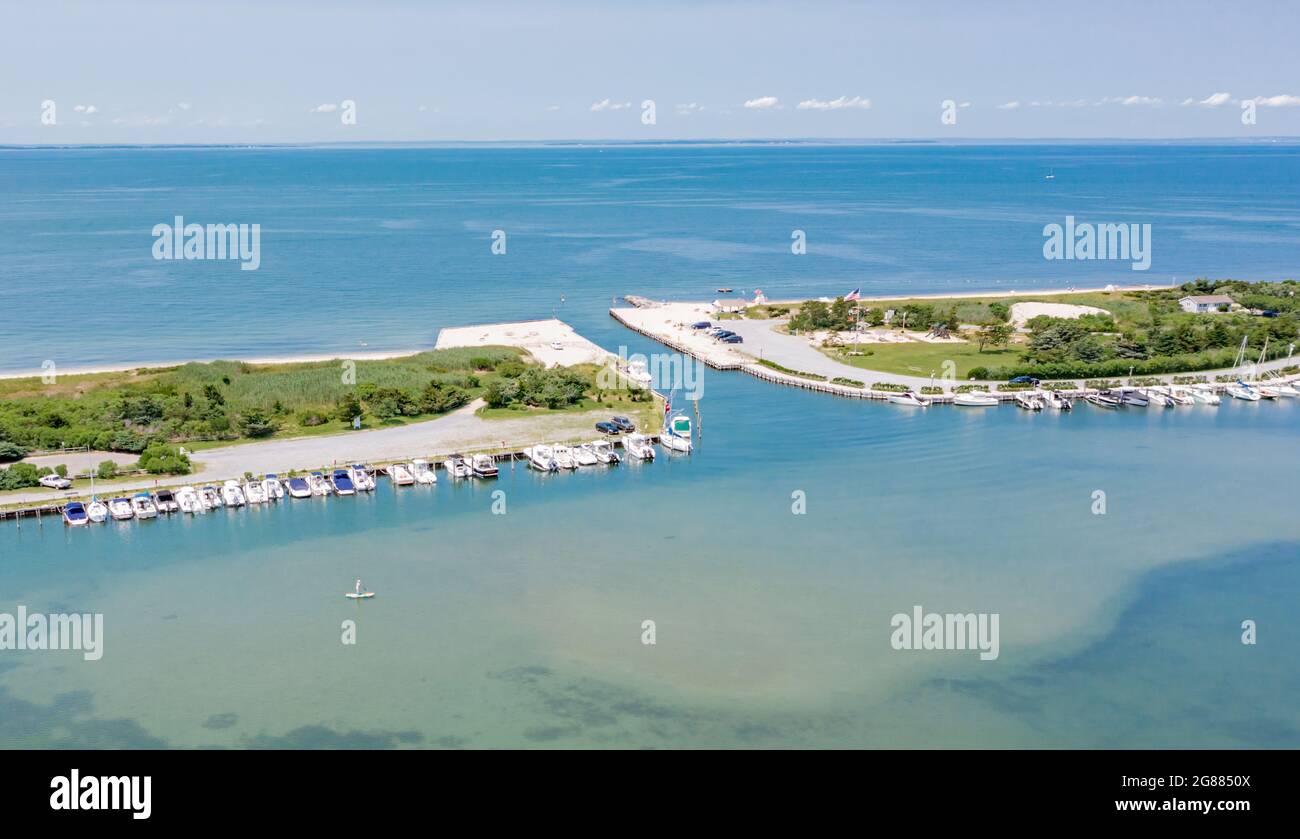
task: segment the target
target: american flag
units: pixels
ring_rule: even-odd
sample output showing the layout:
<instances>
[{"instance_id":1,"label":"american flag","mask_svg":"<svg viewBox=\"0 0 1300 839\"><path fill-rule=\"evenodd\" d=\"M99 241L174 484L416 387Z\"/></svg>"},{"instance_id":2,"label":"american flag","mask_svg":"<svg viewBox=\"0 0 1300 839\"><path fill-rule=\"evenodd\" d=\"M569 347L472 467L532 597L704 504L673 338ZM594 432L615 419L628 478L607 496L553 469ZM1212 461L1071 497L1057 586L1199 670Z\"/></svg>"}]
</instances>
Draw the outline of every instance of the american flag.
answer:
<instances>
[{"instance_id":1,"label":"american flag","mask_svg":"<svg viewBox=\"0 0 1300 839\"><path fill-rule=\"evenodd\" d=\"M844 300L847 301L856 301L860 299L860 288L856 288L849 293L850 294L845 295Z\"/></svg>"}]
</instances>

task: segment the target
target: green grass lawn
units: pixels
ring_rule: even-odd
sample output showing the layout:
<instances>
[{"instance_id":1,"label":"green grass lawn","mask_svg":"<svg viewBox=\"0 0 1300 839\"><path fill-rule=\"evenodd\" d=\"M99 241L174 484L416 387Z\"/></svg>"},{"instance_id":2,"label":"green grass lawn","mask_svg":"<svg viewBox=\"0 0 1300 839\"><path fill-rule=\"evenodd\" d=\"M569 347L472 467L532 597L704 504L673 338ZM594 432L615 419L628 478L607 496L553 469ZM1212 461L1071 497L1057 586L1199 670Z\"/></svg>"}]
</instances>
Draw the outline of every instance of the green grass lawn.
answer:
<instances>
[{"instance_id":1,"label":"green grass lawn","mask_svg":"<svg viewBox=\"0 0 1300 839\"><path fill-rule=\"evenodd\" d=\"M823 353L836 360L863 369L913 376L943 376L945 360L956 364L956 377L960 379L968 378L970 369L980 366L1009 365L1019 360L1023 353L1019 348L987 348L981 354L976 343L968 342L936 344L911 342L900 344L862 344L858 347L869 355L849 356L839 349L823 349ZM850 345L842 349L852 351L854 346Z\"/></svg>"}]
</instances>

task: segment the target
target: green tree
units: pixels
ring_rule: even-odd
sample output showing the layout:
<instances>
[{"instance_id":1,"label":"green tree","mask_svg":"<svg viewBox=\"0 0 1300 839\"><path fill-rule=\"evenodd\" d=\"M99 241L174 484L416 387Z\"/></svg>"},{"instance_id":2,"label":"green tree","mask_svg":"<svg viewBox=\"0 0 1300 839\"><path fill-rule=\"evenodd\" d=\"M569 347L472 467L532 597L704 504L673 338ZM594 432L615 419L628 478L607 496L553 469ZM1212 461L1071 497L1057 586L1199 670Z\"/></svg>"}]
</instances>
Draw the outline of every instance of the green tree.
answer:
<instances>
[{"instance_id":1,"label":"green tree","mask_svg":"<svg viewBox=\"0 0 1300 839\"><path fill-rule=\"evenodd\" d=\"M1008 344L1012 333L1010 325L998 323L985 325L977 332L978 351L982 353L986 346L998 347Z\"/></svg>"},{"instance_id":2,"label":"green tree","mask_svg":"<svg viewBox=\"0 0 1300 839\"><path fill-rule=\"evenodd\" d=\"M110 479L116 476L118 472L118 466L116 462L112 460L105 460L100 463L96 470L96 475L101 479Z\"/></svg>"}]
</instances>

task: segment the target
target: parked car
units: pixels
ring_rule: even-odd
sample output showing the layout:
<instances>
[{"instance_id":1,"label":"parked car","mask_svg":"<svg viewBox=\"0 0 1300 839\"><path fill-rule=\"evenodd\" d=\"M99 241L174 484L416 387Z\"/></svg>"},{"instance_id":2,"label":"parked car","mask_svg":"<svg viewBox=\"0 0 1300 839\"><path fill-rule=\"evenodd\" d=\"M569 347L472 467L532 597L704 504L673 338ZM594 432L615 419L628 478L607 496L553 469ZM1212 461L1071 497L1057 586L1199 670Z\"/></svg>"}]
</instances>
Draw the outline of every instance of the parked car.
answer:
<instances>
[{"instance_id":1,"label":"parked car","mask_svg":"<svg viewBox=\"0 0 1300 839\"><path fill-rule=\"evenodd\" d=\"M611 418L610 422L619 428L621 431L632 432L636 430L635 426L629 418L622 416L615 416Z\"/></svg>"},{"instance_id":2,"label":"parked car","mask_svg":"<svg viewBox=\"0 0 1300 839\"><path fill-rule=\"evenodd\" d=\"M72 487L72 481L55 473L52 473L39 478L39 484L44 487L62 490Z\"/></svg>"},{"instance_id":3,"label":"parked car","mask_svg":"<svg viewBox=\"0 0 1300 839\"><path fill-rule=\"evenodd\" d=\"M723 342L730 344L736 344L743 343L743 337L736 334L730 334L719 339Z\"/></svg>"},{"instance_id":4,"label":"parked car","mask_svg":"<svg viewBox=\"0 0 1300 839\"><path fill-rule=\"evenodd\" d=\"M611 422L602 421L595 424L596 429L607 435L616 435L622 432L618 426Z\"/></svg>"},{"instance_id":5,"label":"parked car","mask_svg":"<svg viewBox=\"0 0 1300 839\"><path fill-rule=\"evenodd\" d=\"M1040 384L1040 380L1034 377L1025 375L1026 376L1018 376L1010 379L1009 384L1026 384L1036 386Z\"/></svg>"},{"instance_id":6,"label":"parked car","mask_svg":"<svg viewBox=\"0 0 1300 839\"><path fill-rule=\"evenodd\" d=\"M712 327L711 321L700 321L692 324L690 328L697 330L708 329Z\"/></svg>"}]
</instances>

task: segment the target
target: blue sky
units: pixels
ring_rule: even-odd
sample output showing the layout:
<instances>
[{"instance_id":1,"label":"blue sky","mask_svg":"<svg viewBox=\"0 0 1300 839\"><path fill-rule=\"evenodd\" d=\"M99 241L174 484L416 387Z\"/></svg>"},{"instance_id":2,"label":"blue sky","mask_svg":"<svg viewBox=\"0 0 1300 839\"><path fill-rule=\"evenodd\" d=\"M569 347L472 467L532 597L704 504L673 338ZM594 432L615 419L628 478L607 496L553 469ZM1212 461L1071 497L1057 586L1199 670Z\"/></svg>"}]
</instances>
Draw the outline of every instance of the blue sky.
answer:
<instances>
[{"instance_id":1,"label":"blue sky","mask_svg":"<svg viewBox=\"0 0 1300 839\"><path fill-rule=\"evenodd\" d=\"M109 3L44 0L5 5L0 26L0 143L104 143L753 138L1240 138L1300 135L1299 6L1280 2L778 2L415 2L406 0L275 2L177 0ZM941 122L943 100L952 100L956 124ZM1255 123L1242 124L1242 101L1254 102ZM342 102L355 102L356 124L344 124ZM655 124L641 120L644 101L655 102Z\"/></svg>"}]
</instances>

